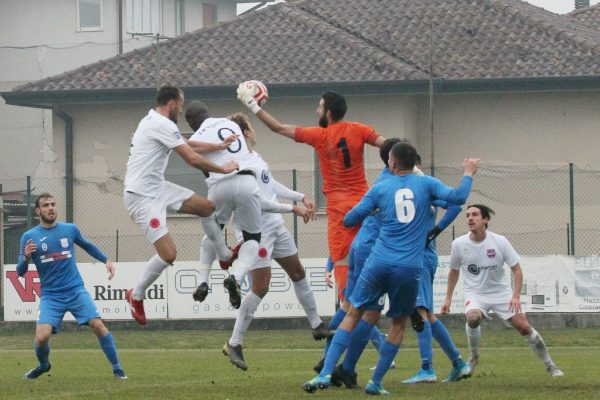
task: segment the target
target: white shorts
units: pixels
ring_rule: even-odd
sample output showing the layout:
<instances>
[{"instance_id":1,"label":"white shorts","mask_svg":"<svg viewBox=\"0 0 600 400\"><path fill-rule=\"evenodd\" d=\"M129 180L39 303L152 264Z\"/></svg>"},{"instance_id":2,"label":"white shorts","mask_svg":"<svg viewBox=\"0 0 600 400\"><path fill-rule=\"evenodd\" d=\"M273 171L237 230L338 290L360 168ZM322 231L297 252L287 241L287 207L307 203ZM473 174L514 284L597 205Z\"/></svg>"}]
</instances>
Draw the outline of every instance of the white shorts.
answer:
<instances>
[{"instance_id":1,"label":"white shorts","mask_svg":"<svg viewBox=\"0 0 600 400\"><path fill-rule=\"evenodd\" d=\"M486 318L491 319L488 312L492 311L504 320L508 320L517 314L509 309L512 295L504 296L485 296L469 293L464 293L465 305L465 315L471 310L480 310ZM524 311L520 312L524 314Z\"/></svg>"},{"instance_id":2,"label":"white shorts","mask_svg":"<svg viewBox=\"0 0 600 400\"><path fill-rule=\"evenodd\" d=\"M219 224L227 224L233 213L233 218L234 224L249 233L257 233L261 232L261 209L259 197L260 196L258 184L254 175L243 175L237 174L227 178L223 179L211 185L208 191L208 199L214 203L216 208L215 216Z\"/></svg>"},{"instance_id":3,"label":"white shorts","mask_svg":"<svg viewBox=\"0 0 600 400\"><path fill-rule=\"evenodd\" d=\"M155 198L149 197L126 191L124 193L124 202L131 218L138 226L148 241L152 244L168 233L166 222L166 209L178 211L183 203L194 195L193 191L170 182L166 181L160 194Z\"/></svg>"},{"instance_id":4,"label":"white shorts","mask_svg":"<svg viewBox=\"0 0 600 400\"><path fill-rule=\"evenodd\" d=\"M298 251L292 236L283 224L262 233L260 247L266 249L267 252L265 257L258 257L258 260L256 264L249 269L252 270L269 267L272 265L272 260L274 259L287 257L295 255ZM236 229L236 237L240 242L242 239L242 234L240 230Z\"/></svg>"}]
</instances>

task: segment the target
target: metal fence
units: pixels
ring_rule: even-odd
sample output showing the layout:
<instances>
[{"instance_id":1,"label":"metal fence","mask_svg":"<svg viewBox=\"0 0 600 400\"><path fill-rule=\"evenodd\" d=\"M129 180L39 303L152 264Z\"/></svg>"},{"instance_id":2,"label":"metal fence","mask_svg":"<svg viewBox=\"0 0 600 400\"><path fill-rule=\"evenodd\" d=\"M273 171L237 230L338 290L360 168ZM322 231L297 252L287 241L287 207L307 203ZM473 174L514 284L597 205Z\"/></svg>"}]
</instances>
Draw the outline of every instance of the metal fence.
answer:
<instances>
[{"instance_id":1,"label":"metal fence","mask_svg":"<svg viewBox=\"0 0 600 400\"><path fill-rule=\"evenodd\" d=\"M490 230L507 236L521 255L563 254L590 255L597 254L600 247L600 170L564 163L548 165L482 165L476 176L474 186L468 202L485 204L497 211L490 223ZM120 261L145 261L153 254L153 250L129 218L122 203L123 177L92 177L75 179L73 191L73 222L77 223L83 233L114 259ZM50 192L56 197L60 219L64 220L66 203L66 179L24 177L16 180L2 180L3 208L3 251L4 263L15 263L18 257L20 237L27 229L37 224L33 207L35 198L42 192ZM317 221L305 225L291 215L284 216L287 226L297 240L301 257L327 257L326 215L323 209ZM168 220L169 229L176 241L179 260L197 260L202 233L202 228L197 218L173 214ZM313 171L273 171L274 177L282 183L316 198L318 179ZM437 240L439 254L449 254L452 239L467 232L463 213ZM184 171L167 178L201 192L205 187L198 172ZM461 174L460 167L436 166L434 175L450 186L458 185ZM367 170L368 181L372 183L381 170ZM79 261L91 261L87 254L79 250L77 256ZM229 229L228 240L234 242L233 234Z\"/></svg>"}]
</instances>

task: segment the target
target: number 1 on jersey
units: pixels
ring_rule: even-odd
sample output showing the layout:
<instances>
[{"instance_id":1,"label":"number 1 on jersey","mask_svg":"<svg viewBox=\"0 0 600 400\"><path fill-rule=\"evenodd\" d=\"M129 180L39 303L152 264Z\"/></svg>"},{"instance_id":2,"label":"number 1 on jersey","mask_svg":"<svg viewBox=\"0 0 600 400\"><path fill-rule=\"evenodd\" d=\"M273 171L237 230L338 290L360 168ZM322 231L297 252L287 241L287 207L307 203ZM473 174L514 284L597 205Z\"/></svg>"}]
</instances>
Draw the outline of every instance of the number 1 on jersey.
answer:
<instances>
[{"instance_id":1,"label":"number 1 on jersey","mask_svg":"<svg viewBox=\"0 0 600 400\"><path fill-rule=\"evenodd\" d=\"M351 166L351 162L350 153L348 148L347 143L345 138L341 138L337 145L338 148L340 148L343 156L344 162L344 167L346 168L350 168Z\"/></svg>"}]
</instances>

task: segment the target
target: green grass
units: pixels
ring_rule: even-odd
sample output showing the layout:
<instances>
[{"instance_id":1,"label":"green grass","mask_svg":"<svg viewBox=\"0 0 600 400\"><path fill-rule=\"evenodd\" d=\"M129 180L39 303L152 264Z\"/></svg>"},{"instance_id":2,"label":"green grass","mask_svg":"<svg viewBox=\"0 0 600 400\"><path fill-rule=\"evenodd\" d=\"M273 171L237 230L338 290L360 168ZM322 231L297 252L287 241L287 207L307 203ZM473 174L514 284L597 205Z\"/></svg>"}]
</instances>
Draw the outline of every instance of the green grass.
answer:
<instances>
[{"instance_id":1,"label":"green grass","mask_svg":"<svg viewBox=\"0 0 600 400\"><path fill-rule=\"evenodd\" d=\"M291 399L300 398L355 399L367 397L363 391L351 391L333 388L311 396L301 390L302 383L314 376L312 366L320 359L322 343L312 341L308 331L249 331L246 336L245 357L251 369L244 372L232 366L219 350L228 338L228 331L114 331L123 365L129 377L128 381L120 382L113 379L110 368L93 335L85 330L80 332L62 332L51 339L52 371L34 381L23 381L22 374L36 364L31 345L33 333L5 333L0 339L0 398L5 399L95 399L99 398L122 399ZM396 360L400 367L387 373L384 384L394 398L427 399L598 399L600 391L596 370L600 364L600 328L577 329L543 330L542 334L556 363L562 368L567 376L557 379L550 378L542 364L515 331L506 329L484 329L480 362L475 375L471 379L451 384L403 385L399 382L415 373L420 364L415 335L410 331ZM375 364L377 353L369 347L358 366L359 383L364 385L370 376L369 367ZM450 367L445 355L436 347L434 359L439 381L446 376ZM452 330L453 336L466 357L464 331Z\"/></svg>"}]
</instances>

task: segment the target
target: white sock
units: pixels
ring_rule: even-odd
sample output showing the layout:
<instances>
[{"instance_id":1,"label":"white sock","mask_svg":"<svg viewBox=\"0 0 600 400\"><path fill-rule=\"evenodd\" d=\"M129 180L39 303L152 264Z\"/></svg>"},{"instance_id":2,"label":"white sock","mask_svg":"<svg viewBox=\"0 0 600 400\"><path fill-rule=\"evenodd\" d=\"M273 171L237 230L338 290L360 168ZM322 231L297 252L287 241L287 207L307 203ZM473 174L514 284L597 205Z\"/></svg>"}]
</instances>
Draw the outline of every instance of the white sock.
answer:
<instances>
[{"instance_id":1,"label":"white sock","mask_svg":"<svg viewBox=\"0 0 600 400\"><path fill-rule=\"evenodd\" d=\"M200 264L198 268L199 273L200 283L204 282L208 283L211 266L216 256L216 252L212 243L205 234L201 242L200 251Z\"/></svg>"},{"instance_id":2,"label":"white sock","mask_svg":"<svg viewBox=\"0 0 600 400\"><path fill-rule=\"evenodd\" d=\"M143 300L145 296L145 292L150 285L157 279L165 268L170 264L165 261L156 253L147 263L134 288L132 294L132 298L136 300Z\"/></svg>"},{"instance_id":3,"label":"white sock","mask_svg":"<svg viewBox=\"0 0 600 400\"><path fill-rule=\"evenodd\" d=\"M243 337L248 328L259 305L262 299L251 291L246 295L243 299L240 306L232 334L232 335L228 343L233 346L242 345L243 343Z\"/></svg>"},{"instance_id":4,"label":"white sock","mask_svg":"<svg viewBox=\"0 0 600 400\"><path fill-rule=\"evenodd\" d=\"M223 233L216 220L213 216L200 218L205 234L210 240L213 244L217 255L219 259L225 261L230 259L232 255L231 250L226 246L224 237Z\"/></svg>"},{"instance_id":5,"label":"white sock","mask_svg":"<svg viewBox=\"0 0 600 400\"><path fill-rule=\"evenodd\" d=\"M529 344L529 345L537 356L544 361L545 365L549 366L553 364L552 360L543 340L540 334L532 327L531 333L525 337Z\"/></svg>"},{"instance_id":6,"label":"white sock","mask_svg":"<svg viewBox=\"0 0 600 400\"><path fill-rule=\"evenodd\" d=\"M244 276L249 270L253 266L257 263L259 246L258 242L254 240L250 240L245 242L244 242L240 248L238 255L238 259L234 261L228 272L235 277L239 284Z\"/></svg>"},{"instance_id":7,"label":"white sock","mask_svg":"<svg viewBox=\"0 0 600 400\"><path fill-rule=\"evenodd\" d=\"M477 358L479 354L479 348L481 336L481 327L479 326L474 329L470 328L468 324L466 324L466 333L467 339L471 354L472 358Z\"/></svg>"},{"instance_id":8,"label":"white sock","mask_svg":"<svg viewBox=\"0 0 600 400\"><path fill-rule=\"evenodd\" d=\"M318 314L316 305L316 301L314 295L306 278L306 277L301 280L293 283L294 288L296 296L303 308L306 314L310 324L313 329L320 325L322 321Z\"/></svg>"}]
</instances>

